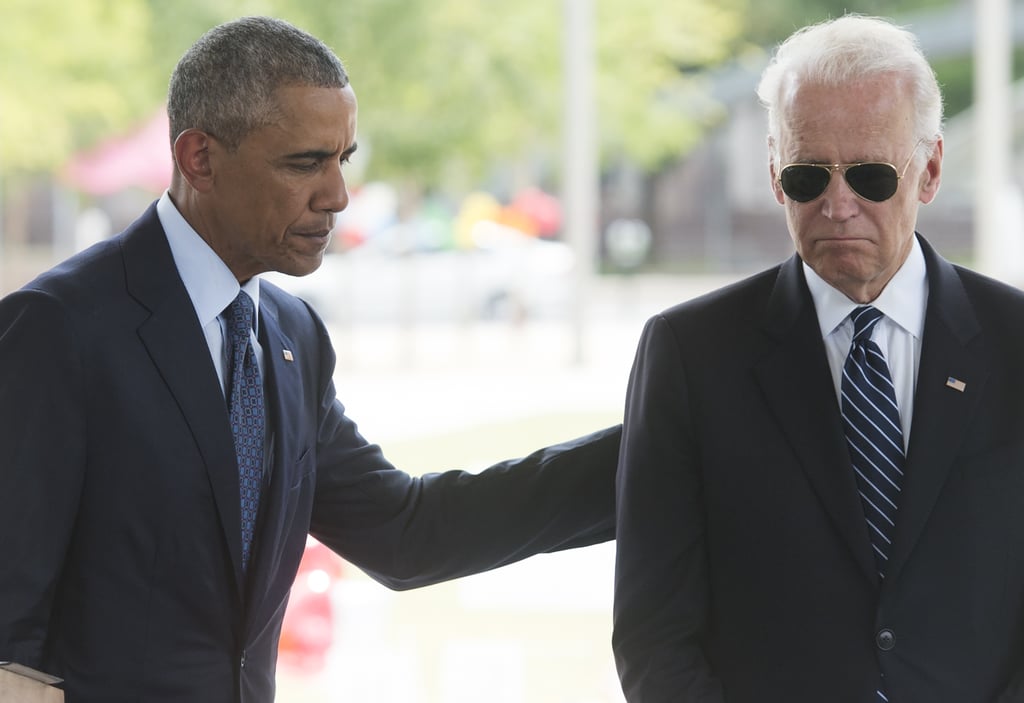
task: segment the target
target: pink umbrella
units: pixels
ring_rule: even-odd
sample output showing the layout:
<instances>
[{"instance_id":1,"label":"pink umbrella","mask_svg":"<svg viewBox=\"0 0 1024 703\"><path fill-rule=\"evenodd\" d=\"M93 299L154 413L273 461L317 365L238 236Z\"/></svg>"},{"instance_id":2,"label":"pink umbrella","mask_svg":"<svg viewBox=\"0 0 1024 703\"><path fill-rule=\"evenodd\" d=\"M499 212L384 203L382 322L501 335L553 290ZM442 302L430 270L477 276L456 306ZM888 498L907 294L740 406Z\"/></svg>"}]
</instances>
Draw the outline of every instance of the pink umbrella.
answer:
<instances>
[{"instance_id":1,"label":"pink umbrella","mask_svg":"<svg viewBox=\"0 0 1024 703\"><path fill-rule=\"evenodd\" d=\"M155 193L161 193L170 183L173 166L169 142L169 124L165 109L161 109L153 118L132 132L105 140L91 149L73 156L66 165L62 173L63 178L74 188L93 195L108 195L133 187L139 188Z\"/></svg>"}]
</instances>

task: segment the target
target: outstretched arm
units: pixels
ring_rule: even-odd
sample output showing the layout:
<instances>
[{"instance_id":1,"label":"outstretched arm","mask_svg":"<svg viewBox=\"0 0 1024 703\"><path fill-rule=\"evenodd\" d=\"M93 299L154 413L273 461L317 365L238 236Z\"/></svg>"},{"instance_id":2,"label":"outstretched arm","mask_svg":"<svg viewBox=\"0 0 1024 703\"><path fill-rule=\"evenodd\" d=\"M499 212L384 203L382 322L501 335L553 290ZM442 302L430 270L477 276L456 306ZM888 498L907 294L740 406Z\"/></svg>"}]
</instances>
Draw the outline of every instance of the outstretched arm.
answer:
<instances>
[{"instance_id":1,"label":"outstretched arm","mask_svg":"<svg viewBox=\"0 0 1024 703\"><path fill-rule=\"evenodd\" d=\"M454 470L415 478L389 464L378 447L366 442L335 399L321 430L316 491L311 534L391 588L404 589L422 586L499 567L535 554L603 542L614 538L614 485L621 429L617 425L568 442L542 448L523 458L503 461L477 474Z\"/></svg>"}]
</instances>

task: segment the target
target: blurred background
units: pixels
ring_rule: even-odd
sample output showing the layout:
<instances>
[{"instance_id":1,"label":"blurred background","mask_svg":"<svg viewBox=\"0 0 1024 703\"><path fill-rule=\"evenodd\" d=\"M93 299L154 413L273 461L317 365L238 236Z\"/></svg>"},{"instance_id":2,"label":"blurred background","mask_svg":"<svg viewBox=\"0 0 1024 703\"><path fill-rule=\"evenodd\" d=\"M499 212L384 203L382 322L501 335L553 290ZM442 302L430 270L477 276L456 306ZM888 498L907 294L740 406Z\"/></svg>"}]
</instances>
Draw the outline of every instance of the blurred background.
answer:
<instances>
[{"instance_id":1,"label":"blurred background","mask_svg":"<svg viewBox=\"0 0 1024 703\"><path fill-rule=\"evenodd\" d=\"M219 22L250 13L280 16L324 39L346 63L360 101L359 148L348 174L352 197L321 270L303 279L266 275L311 301L329 324L338 354L337 387L349 413L397 465L412 473L484 466L618 421L634 346L645 318L672 304L781 261L792 252L783 213L769 192L764 118L753 91L773 46L799 26L849 11L893 17L916 32L942 83L947 103L944 181L937 201L922 209L919 228L945 255L1015 284L1024 283L1024 138L1024 3L1017 0L552 0L347 0L333 3L285 0L4 0L0 43L0 295L78 250L120 231L169 184L171 165L164 101L168 77L178 58L199 35ZM327 701L387 703L620 703L610 650L613 545L542 556L495 572L408 593L391 593L311 541L293 593L281 645L279 700L285 703Z\"/></svg>"}]
</instances>

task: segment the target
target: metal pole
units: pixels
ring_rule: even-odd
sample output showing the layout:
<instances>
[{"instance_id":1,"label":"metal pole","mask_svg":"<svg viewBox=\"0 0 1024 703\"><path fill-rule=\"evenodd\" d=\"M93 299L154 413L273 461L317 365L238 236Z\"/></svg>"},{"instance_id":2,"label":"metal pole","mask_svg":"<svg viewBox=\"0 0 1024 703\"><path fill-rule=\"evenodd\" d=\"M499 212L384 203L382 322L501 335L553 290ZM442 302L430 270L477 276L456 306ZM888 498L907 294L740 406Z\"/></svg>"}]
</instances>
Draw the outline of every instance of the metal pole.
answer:
<instances>
[{"instance_id":1,"label":"metal pole","mask_svg":"<svg viewBox=\"0 0 1024 703\"><path fill-rule=\"evenodd\" d=\"M8 261L6 249L7 238L6 215L6 182L1 174L0 177L0 298L8 292L6 288L5 269L10 269L10 262Z\"/></svg>"},{"instance_id":2,"label":"metal pole","mask_svg":"<svg viewBox=\"0 0 1024 703\"><path fill-rule=\"evenodd\" d=\"M979 269L997 278L1018 284L1024 267L1024 241L1017 204L1019 196L1012 183L1010 158L1012 151L1010 98L1012 51L1011 39L1012 23L1010 0L975 0L974 55L974 102L975 177L974 220L975 253Z\"/></svg>"},{"instance_id":3,"label":"metal pole","mask_svg":"<svg viewBox=\"0 0 1024 703\"><path fill-rule=\"evenodd\" d=\"M598 184L598 174L593 81L594 67L592 0L564 0L564 40L563 135L564 147L562 177L564 220L566 239L575 254L575 269L572 318L574 353L574 363L583 363L586 302L593 280L597 251L596 241Z\"/></svg>"}]
</instances>

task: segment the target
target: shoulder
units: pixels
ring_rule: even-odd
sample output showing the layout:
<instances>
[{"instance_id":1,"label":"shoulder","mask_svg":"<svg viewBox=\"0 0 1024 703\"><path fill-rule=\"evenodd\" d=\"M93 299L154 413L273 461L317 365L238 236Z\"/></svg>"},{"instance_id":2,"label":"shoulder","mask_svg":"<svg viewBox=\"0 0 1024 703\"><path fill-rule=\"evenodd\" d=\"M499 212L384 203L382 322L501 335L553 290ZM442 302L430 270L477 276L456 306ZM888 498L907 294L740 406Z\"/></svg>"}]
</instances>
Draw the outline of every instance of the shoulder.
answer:
<instances>
[{"instance_id":1,"label":"shoulder","mask_svg":"<svg viewBox=\"0 0 1024 703\"><path fill-rule=\"evenodd\" d=\"M679 353L699 357L710 363L735 361L734 354L750 349L761 337L772 298L778 284L781 266L777 266L670 307L648 319L642 333L638 349L642 354L654 349L675 350Z\"/></svg>"},{"instance_id":2,"label":"shoulder","mask_svg":"<svg viewBox=\"0 0 1024 703\"><path fill-rule=\"evenodd\" d=\"M960 265L952 264L953 269L963 284L965 290L970 298L989 303L1002 304L1010 306L1024 306L1024 292L1019 288Z\"/></svg>"},{"instance_id":3,"label":"shoulder","mask_svg":"<svg viewBox=\"0 0 1024 703\"><path fill-rule=\"evenodd\" d=\"M24 286L23 291L37 291L51 294L59 298L78 299L93 292L119 270L123 268L120 255L119 238L116 237L96 244L74 255L39 275Z\"/></svg>"},{"instance_id":4,"label":"shoulder","mask_svg":"<svg viewBox=\"0 0 1024 703\"><path fill-rule=\"evenodd\" d=\"M100 304L109 304L118 296L123 296L129 288L128 280L133 266L137 269L135 275L151 285L158 279L164 280L176 277L168 247L153 204L123 231L113 237L99 242L73 255L44 272L21 288L22 292L46 294L64 302L72 308Z\"/></svg>"},{"instance_id":5,"label":"shoulder","mask_svg":"<svg viewBox=\"0 0 1024 703\"><path fill-rule=\"evenodd\" d=\"M652 319L660 319L673 326L717 327L724 322L734 325L762 320L779 276L781 266L776 266L694 298L679 303L661 312Z\"/></svg>"},{"instance_id":6,"label":"shoulder","mask_svg":"<svg viewBox=\"0 0 1024 703\"><path fill-rule=\"evenodd\" d=\"M275 317L279 322L282 328L290 334L297 336L313 335L327 337L326 327L322 319L307 302L265 279L260 280L260 292L261 308Z\"/></svg>"}]
</instances>

